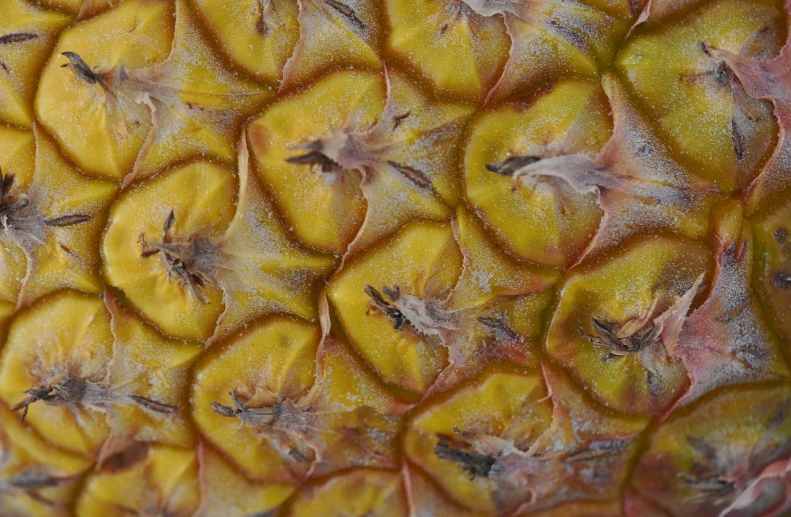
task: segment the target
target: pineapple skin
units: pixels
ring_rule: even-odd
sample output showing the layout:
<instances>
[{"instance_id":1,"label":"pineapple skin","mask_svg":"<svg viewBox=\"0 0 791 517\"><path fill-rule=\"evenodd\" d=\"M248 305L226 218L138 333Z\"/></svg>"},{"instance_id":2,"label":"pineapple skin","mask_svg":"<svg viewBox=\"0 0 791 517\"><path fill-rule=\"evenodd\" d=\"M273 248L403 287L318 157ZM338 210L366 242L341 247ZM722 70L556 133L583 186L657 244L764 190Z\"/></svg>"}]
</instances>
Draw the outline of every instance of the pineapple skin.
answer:
<instances>
[{"instance_id":1,"label":"pineapple skin","mask_svg":"<svg viewBox=\"0 0 791 517\"><path fill-rule=\"evenodd\" d=\"M446 517L467 516L778 517L791 514L791 9L777 0L0 0L0 516Z\"/></svg>"}]
</instances>

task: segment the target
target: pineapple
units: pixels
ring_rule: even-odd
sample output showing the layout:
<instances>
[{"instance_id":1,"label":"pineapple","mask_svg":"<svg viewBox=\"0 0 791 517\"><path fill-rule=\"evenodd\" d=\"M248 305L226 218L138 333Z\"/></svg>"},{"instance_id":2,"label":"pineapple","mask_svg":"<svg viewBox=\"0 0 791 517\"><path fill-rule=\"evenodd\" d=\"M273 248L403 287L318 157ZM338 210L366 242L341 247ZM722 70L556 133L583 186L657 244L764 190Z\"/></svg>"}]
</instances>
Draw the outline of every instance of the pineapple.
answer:
<instances>
[{"instance_id":1,"label":"pineapple","mask_svg":"<svg viewBox=\"0 0 791 517\"><path fill-rule=\"evenodd\" d=\"M791 50L789 6L772 0L0 0L0 515L13 517L216 516L317 516L762 517L791 515Z\"/></svg>"}]
</instances>

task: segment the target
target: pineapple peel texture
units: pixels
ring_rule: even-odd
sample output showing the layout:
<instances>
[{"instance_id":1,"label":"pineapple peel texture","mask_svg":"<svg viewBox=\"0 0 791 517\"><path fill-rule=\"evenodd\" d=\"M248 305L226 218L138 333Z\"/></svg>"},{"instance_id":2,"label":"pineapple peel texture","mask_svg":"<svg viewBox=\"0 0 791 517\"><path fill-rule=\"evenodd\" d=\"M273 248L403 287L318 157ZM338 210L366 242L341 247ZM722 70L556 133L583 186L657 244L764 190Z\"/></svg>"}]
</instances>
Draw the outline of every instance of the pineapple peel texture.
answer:
<instances>
[{"instance_id":1,"label":"pineapple peel texture","mask_svg":"<svg viewBox=\"0 0 791 517\"><path fill-rule=\"evenodd\" d=\"M791 427L789 397L791 242L787 193L791 192L789 7L772 0L225 0L3 0L0 14L0 513L12 515L194 515L198 516L423 515L622 515L781 516L791 509Z\"/></svg>"}]
</instances>

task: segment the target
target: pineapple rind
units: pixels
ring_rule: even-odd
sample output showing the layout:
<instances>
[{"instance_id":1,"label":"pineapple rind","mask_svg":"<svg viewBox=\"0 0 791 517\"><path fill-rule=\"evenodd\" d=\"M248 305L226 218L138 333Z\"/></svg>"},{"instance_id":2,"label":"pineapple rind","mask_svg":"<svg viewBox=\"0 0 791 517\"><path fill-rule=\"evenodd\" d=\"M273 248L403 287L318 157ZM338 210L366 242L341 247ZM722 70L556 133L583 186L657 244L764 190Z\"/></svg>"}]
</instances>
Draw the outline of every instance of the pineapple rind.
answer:
<instances>
[{"instance_id":1,"label":"pineapple rind","mask_svg":"<svg viewBox=\"0 0 791 517\"><path fill-rule=\"evenodd\" d=\"M780 516L791 510L791 429L789 422L791 247L789 7L778 0L380 0L0 0L0 513L7 515L342 516Z\"/></svg>"}]
</instances>

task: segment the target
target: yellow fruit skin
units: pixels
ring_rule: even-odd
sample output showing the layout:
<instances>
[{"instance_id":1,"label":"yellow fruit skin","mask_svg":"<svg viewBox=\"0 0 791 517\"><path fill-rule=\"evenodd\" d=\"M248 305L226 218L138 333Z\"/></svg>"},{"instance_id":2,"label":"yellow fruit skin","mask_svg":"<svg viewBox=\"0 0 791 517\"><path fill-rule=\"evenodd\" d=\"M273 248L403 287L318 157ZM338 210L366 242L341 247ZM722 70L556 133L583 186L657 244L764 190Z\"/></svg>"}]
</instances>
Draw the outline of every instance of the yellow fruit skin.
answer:
<instances>
[{"instance_id":1,"label":"yellow fruit skin","mask_svg":"<svg viewBox=\"0 0 791 517\"><path fill-rule=\"evenodd\" d=\"M288 164L285 159L294 154L290 147L311 142L315 139L342 130L351 117L362 127L372 124L383 108L385 97L384 86L378 74L348 71L321 80L306 90L288 97L268 109L249 126L251 151L257 162L257 169L265 185L270 188L278 205L298 239L307 246L318 250L341 254L357 233L365 213L365 206L354 174L346 174L338 178L309 170L308 166ZM316 213L325 214L320 219L315 218ZM320 110L311 109L316 106L323 106Z\"/></svg>"},{"instance_id":2,"label":"yellow fruit skin","mask_svg":"<svg viewBox=\"0 0 791 517\"><path fill-rule=\"evenodd\" d=\"M539 184L535 188L519 187L512 178L496 175L486 169L486 165L498 163L512 156L551 156L561 153L596 153L602 148L613 128L603 93L594 82L564 81L533 101L511 103L480 113L470 127L464 159L466 197L502 245L517 257L552 266L563 266L575 260L598 228L601 213L593 197L561 192ZM586 136L569 144L569 134L581 134ZM542 232L526 232L524 228L543 228Z\"/></svg>"},{"instance_id":3,"label":"yellow fruit skin","mask_svg":"<svg viewBox=\"0 0 791 517\"><path fill-rule=\"evenodd\" d=\"M215 515L226 515L230 517L242 517L275 509L291 496L295 489L291 484L260 484L252 482L239 471L219 453L214 450L210 445L202 443L199 450L200 468L201 507L198 514L202 517L211 517Z\"/></svg>"},{"instance_id":4,"label":"yellow fruit skin","mask_svg":"<svg viewBox=\"0 0 791 517\"><path fill-rule=\"evenodd\" d=\"M287 515L295 517L308 517L320 514L336 517L347 515L375 515L385 517L399 517L408 515L408 507L398 471L354 470L323 483L307 487L300 492L291 502Z\"/></svg>"},{"instance_id":5,"label":"yellow fruit skin","mask_svg":"<svg viewBox=\"0 0 791 517\"><path fill-rule=\"evenodd\" d=\"M58 481L34 494L26 493L25 488L20 489L4 487L3 495L0 499L0 511L5 515L28 515L33 517L60 516L69 515L69 506L77 490L78 477L91 467L90 461L51 446L38 435L18 422L18 416L0 404L0 455L4 459L0 475L4 481L23 479L26 473L35 472Z\"/></svg>"},{"instance_id":6,"label":"yellow fruit skin","mask_svg":"<svg viewBox=\"0 0 791 517\"><path fill-rule=\"evenodd\" d=\"M693 242L655 238L636 243L610 259L570 275L561 290L561 300L552 319L546 345L547 354L564 366L600 401L608 406L627 413L655 414L664 410L680 395L687 382L686 372L678 359L665 356L651 360L642 353L606 359L606 351L596 348L586 334L596 334L592 327L592 318L623 323L640 318L651 311L663 312L673 303L677 295L688 290L699 276L707 272L710 258L705 247Z\"/></svg>"},{"instance_id":7,"label":"yellow fruit skin","mask_svg":"<svg viewBox=\"0 0 791 517\"><path fill-rule=\"evenodd\" d=\"M3 15L0 19L0 34L32 34L34 38L19 42L0 46L0 61L3 73L0 77L0 119L19 127L30 128L34 121L32 102L36 89L36 77L50 52L58 33L72 21L72 17L65 14L43 10L28 4L21 0L10 0L3 3Z\"/></svg>"},{"instance_id":8,"label":"yellow fruit skin","mask_svg":"<svg viewBox=\"0 0 791 517\"><path fill-rule=\"evenodd\" d=\"M101 382L105 374L104 367L112 358L113 339L109 316L100 298L71 291L62 291L43 300L15 320L2 353L2 366L0 370L0 396L10 406L24 400L26 390L59 377L77 377L86 381ZM37 403L41 406L32 408L25 419L53 444L66 450L88 457L95 456L109 434L109 428L102 414L87 408L75 408ZM59 323L42 328L42 323L48 321ZM39 365L32 370L31 365Z\"/></svg>"},{"instance_id":9,"label":"yellow fruit skin","mask_svg":"<svg viewBox=\"0 0 791 517\"><path fill-rule=\"evenodd\" d=\"M451 395L442 403L425 409L414 420L405 437L405 448L410 459L429 473L453 499L472 509L485 513L492 513L496 511L491 495L493 488L491 481L484 477L473 478L458 464L441 460L434 452L437 435L453 436L455 427L459 429L470 429L477 425L502 432L507 430L511 435L506 437L522 442L521 446L530 446L523 441L536 436L549 427L551 419L551 405L546 398L546 391L539 377L533 374L524 375L517 373L495 371L481 377L473 384L459 390ZM511 425L524 414L530 415L527 425L515 428Z\"/></svg>"},{"instance_id":10,"label":"yellow fruit skin","mask_svg":"<svg viewBox=\"0 0 791 517\"><path fill-rule=\"evenodd\" d=\"M182 282L169 280L174 276L160 255L144 258L141 236L148 242L157 242L163 238L163 227L172 210L175 218L172 229L173 235L185 240L193 238L217 239L229 224L234 214L235 184L233 172L211 163L196 163L175 170L153 180L145 186L132 190L112 208L103 241L104 275L110 285L121 290L140 313L168 334L179 338L206 340L212 335L216 322L223 310L221 289L211 282L206 285L204 295L208 303L201 303Z\"/></svg>"},{"instance_id":11,"label":"yellow fruit skin","mask_svg":"<svg viewBox=\"0 0 791 517\"><path fill-rule=\"evenodd\" d=\"M68 157L88 173L96 176L119 179L129 173L151 127L151 117L147 108L122 98L113 110L106 99L108 95L99 84L87 84L66 68L60 68L67 60L60 53L73 52L99 70L111 70L119 65L131 70L166 60L173 36L173 21L169 2L136 1L128 2L85 23L66 30L42 73L35 103L37 118L46 129L53 134Z\"/></svg>"},{"instance_id":12,"label":"yellow fruit skin","mask_svg":"<svg viewBox=\"0 0 791 517\"><path fill-rule=\"evenodd\" d=\"M268 7L253 0L238 0L231 2L212 0L200 0L195 2L196 9L219 42L219 46L238 65L254 74L264 82L273 83L280 79L282 69L293 50L299 38L299 25L297 19L299 10L296 2L277 0L270 2ZM262 32L266 34L265 38L260 37ZM244 29L239 30L240 24Z\"/></svg>"},{"instance_id":13,"label":"yellow fruit skin","mask_svg":"<svg viewBox=\"0 0 791 517\"><path fill-rule=\"evenodd\" d=\"M734 149L733 122L738 115L734 106L745 101L715 84L706 73L709 59L700 49L701 34L708 34L705 43L714 47L744 52L761 51L771 55L773 48L758 44L751 50L750 43L758 29L771 30L780 24L778 7L770 3L730 1L701 8L682 22L670 23L660 31L632 39L622 49L615 62L633 95L652 116L680 157L696 174L716 182L717 186L727 192L744 187L752 178L752 173L773 147L777 131L769 103L751 100L745 106L751 124L740 127L740 151ZM675 48L673 59L669 59L668 51Z\"/></svg>"},{"instance_id":14,"label":"yellow fruit skin","mask_svg":"<svg viewBox=\"0 0 791 517\"><path fill-rule=\"evenodd\" d=\"M387 50L397 59L402 60L428 78L434 90L461 98L481 99L493 84L502 66L508 47L508 39L503 23L499 19L474 16L454 19L442 1L426 0L411 1L401 0L386 0L385 5L390 28L386 44Z\"/></svg>"},{"instance_id":15,"label":"yellow fruit skin","mask_svg":"<svg viewBox=\"0 0 791 517\"><path fill-rule=\"evenodd\" d=\"M365 291L366 285L372 285L377 289L397 285L404 291L418 296L443 298L455 284L462 265L462 257L454 240L451 228L446 224L421 222L412 224L397 234L389 246L376 248L348 265L330 283L328 294L342 324L354 346L386 382L415 393L424 393L444 365L442 350L423 336L415 332L402 332L394 328L393 321L381 313L371 314L370 298Z\"/></svg>"},{"instance_id":16,"label":"yellow fruit skin","mask_svg":"<svg viewBox=\"0 0 791 517\"><path fill-rule=\"evenodd\" d=\"M276 317L258 325L240 336L215 346L198 364L192 396L193 416L198 428L216 448L222 451L252 479L269 482L292 482L299 473L289 473L288 465L279 455L276 449L252 427L239 427L238 421L221 416L212 409L212 402L230 404L228 393L232 390L248 398L251 406L271 400L274 394L276 398L298 399L308 391L314 382L314 369L311 359L315 357L320 337L319 328L304 322L280 317Z\"/></svg>"},{"instance_id":17,"label":"yellow fruit skin","mask_svg":"<svg viewBox=\"0 0 791 517\"><path fill-rule=\"evenodd\" d=\"M166 511L181 515L186 515L197 510L199 501L198 460L194 450L185 450L162 446L150 446L140 453L143 457L133 464L115 472L111 468L95 471L88 476L85 487L77 500L76 511L78 515L88 517L98 517L121 511L128 513L161 512Z\"/></svg>"},{"instance_id":18,"label":"yellow fruit skin","mask_svg":"<svg viewBox=\"0 0 791 517\"><path fill-rule=\"evenodd\" d=\"M779 517L791 513L791 372L791 0L0 0L0 517L709 517Z\"/></svg>"}]
</instances>

